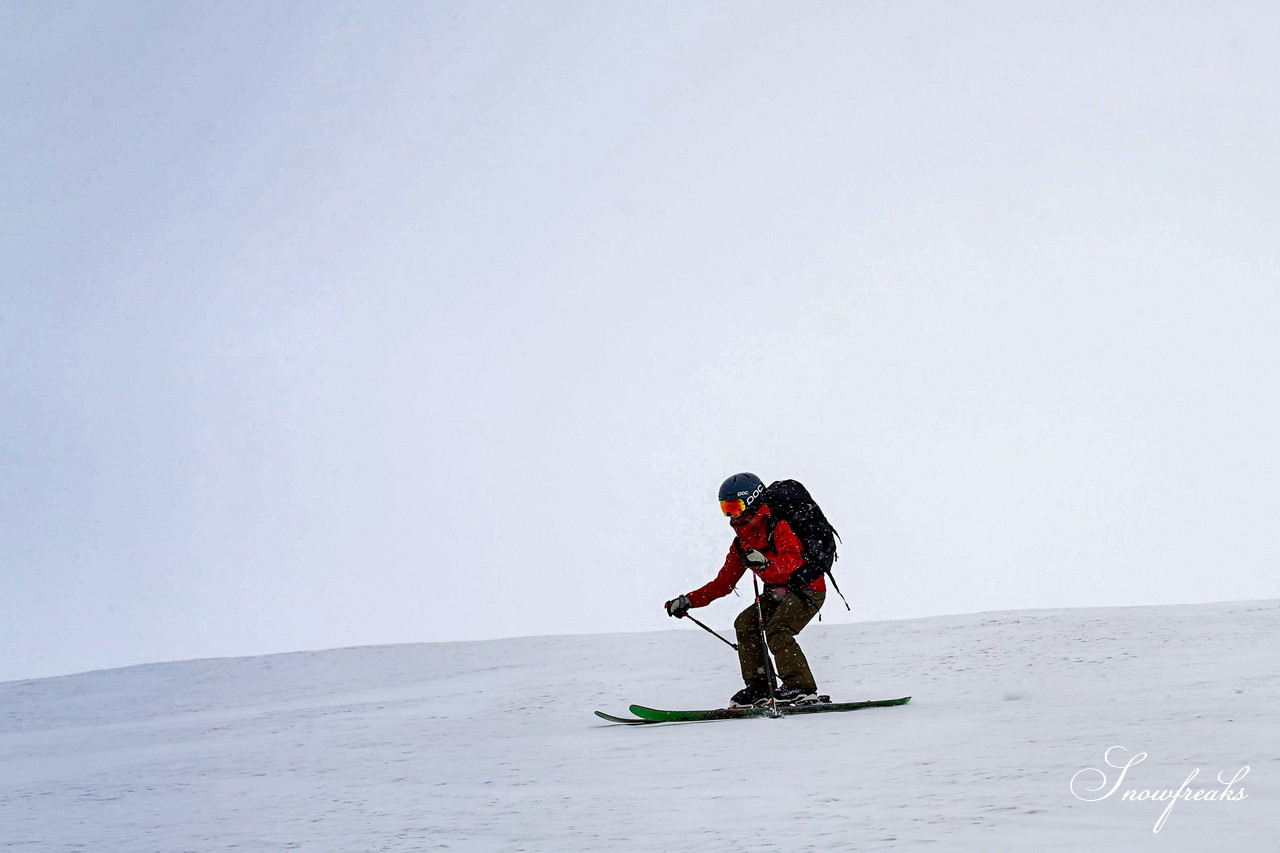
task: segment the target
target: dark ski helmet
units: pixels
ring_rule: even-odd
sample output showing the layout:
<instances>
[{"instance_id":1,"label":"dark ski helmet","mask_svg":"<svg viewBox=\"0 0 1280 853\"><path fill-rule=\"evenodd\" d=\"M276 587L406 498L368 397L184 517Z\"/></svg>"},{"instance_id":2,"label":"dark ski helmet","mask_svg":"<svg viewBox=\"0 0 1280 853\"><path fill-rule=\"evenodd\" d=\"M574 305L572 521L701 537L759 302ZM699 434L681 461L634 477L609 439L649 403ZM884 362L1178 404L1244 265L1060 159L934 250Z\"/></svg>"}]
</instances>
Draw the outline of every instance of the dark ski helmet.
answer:
<instances>
[{"instance_id":1,"label":"dark ski helmet","mask_svg":"<svg viewBox=\"0 0 1280 853\"><path fill-rule=\"evenodd\" d=\"M752 509L765 490L764 482L753 473L744 472L733 475L723 482L719 491L719 499L723 513L728 516L735 516Z\"/></svg>"}]
</instances>

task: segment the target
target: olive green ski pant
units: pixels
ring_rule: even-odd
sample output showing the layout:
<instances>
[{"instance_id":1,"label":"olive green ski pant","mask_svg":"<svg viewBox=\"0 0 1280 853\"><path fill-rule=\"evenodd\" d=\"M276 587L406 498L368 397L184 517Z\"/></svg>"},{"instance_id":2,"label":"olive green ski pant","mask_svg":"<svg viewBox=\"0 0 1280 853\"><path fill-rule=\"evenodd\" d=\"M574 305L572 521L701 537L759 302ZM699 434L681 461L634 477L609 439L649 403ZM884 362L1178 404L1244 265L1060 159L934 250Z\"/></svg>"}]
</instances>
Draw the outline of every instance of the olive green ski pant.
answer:
<instances>
[{"instance_id":1,"label":"olive green ski pant","mask_svg":"<svg viewBox=\"0 0 1280 853\"><path fill-rule=\"evenodd\" d=\"M768 647L776 663L776 672L785 687L816 691L816 684L805 656L795 637L818 613L825 600L825 592L805 590L803 595L781 588L769 588L762 594L760 601ZM754 602L747 608L734 621L743 680L745 684L767 691L769 682L766 653L761 641L757 608Z\"/></svg>"}]
</instances>

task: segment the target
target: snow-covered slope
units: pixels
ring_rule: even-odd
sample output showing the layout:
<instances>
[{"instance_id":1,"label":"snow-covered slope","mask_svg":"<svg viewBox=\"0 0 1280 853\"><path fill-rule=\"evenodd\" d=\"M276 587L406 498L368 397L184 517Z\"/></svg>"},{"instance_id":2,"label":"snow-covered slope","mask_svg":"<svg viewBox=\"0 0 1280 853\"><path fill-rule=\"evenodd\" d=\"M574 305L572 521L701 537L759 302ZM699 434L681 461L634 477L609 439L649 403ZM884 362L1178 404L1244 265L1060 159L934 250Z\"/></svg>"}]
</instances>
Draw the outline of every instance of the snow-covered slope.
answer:
<instances>
[{"instance_id":1,"label":"snow-covered slope","mask_svg":"<svg viewBox=\"0 0 1280 853\"><path fill-rule=\"evenodd\" d=\"M736 686L733 651L689 624L654 634L571 636L371 648L155 665L0 685L0 851L183 851L654 850L1275 850L1280 843L1280 602L1193 606L1014 612L847 625L814 625L802 636L823 689L844 700L914 695L909 706L804 717L627 728L601 723L593 709L624 713L631 701L664 707L717 707ZM1155 834L1169 801L1123 800L1126 791L1175 791L1197 769L1188 792L1207 791L1197 800L1178 799ZM1147 753L1123 777L1103 760L1112 746L1112 761ZM1237 780L1224 800L1218 775ZM713 622L725 625L732 614L712 608Z\"/></svg>"}]
</instances>

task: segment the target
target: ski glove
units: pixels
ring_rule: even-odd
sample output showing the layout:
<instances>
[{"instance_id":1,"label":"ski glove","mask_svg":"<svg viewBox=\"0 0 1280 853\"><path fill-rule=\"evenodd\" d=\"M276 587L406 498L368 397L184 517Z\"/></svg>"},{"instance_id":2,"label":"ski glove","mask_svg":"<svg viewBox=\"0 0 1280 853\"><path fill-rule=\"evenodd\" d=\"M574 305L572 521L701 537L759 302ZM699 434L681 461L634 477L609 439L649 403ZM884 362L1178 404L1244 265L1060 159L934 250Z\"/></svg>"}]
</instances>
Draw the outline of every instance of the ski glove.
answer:
<instances>
[{"instance_id":1,"label":"ski glove","mask_svg":"<svg viewBox=\"0 0 1280 853\"><path fill-rule=\"evenodd\" d=\"M687 613L691 606L689 601L686 595L681 595L676 598L664 604L669 616L679 618L683 618Z\"/></svg>"},{"instance_id":2,"label":"ski glove","mask_svg":"<svg viewBox=\"0 0 1280 853\"><path fill-rule=\"evenodd\" d=\"M745 557L746 561L756 567L763 567L768 564L768 560L763 553L754 549L745 553Z\"/></svg>"}]
</instances>

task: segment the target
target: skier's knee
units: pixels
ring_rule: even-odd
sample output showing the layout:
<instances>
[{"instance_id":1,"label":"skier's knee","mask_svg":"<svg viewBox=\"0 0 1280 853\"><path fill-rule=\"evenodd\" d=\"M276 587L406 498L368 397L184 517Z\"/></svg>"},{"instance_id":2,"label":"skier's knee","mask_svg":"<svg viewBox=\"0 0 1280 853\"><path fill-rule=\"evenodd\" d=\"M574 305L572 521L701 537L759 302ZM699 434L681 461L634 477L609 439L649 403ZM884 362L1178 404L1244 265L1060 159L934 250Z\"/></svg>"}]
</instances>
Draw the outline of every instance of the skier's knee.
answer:
<instances>
[{"instance_id":1,"label":"skier's knee","mask_svg":"<svg viewBox=\"0 0 1280 853\"><path fill-rule=\"evenodd\" d=\"M797 632L786 628L766 631L766 637L767 643L771 651L777 652L781 648L786 647L795 643L795 637Z\"/></svg>"}]
</instances>

